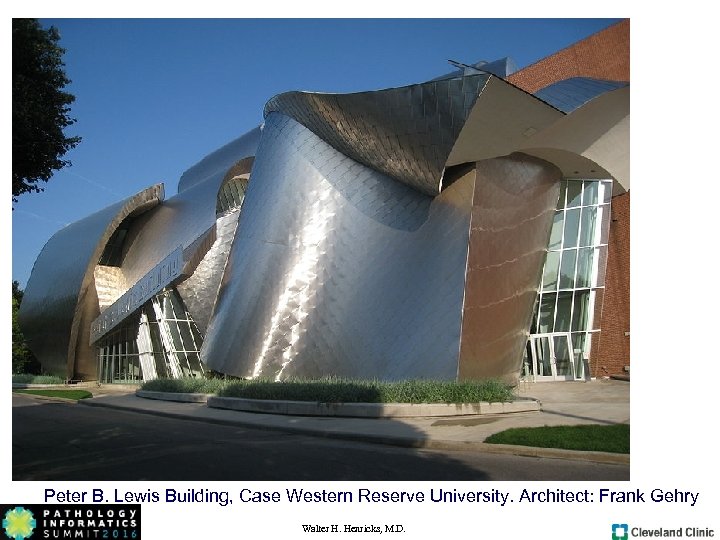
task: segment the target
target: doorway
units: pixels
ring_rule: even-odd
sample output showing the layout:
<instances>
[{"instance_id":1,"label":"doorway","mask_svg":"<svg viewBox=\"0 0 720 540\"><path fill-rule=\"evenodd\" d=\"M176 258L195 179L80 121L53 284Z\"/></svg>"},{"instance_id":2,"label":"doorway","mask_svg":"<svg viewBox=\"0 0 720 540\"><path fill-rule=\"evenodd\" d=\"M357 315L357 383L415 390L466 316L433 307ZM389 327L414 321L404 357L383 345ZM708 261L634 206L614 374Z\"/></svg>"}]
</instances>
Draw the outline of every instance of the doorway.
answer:
<instances>
[{"instance_id":1,"label":"doorway","mask_svg":"<svg viewBox=\"0 0 720 540\"><path fill-rule=\"evenodd\" d=\"M523 375L528 379L534 381L557 381L574 380L578 377L582 377L582 373L576 373L571 336L570 332L558 333L530 334L525 353L523 369Z\"/></svg>"}]
</instances>

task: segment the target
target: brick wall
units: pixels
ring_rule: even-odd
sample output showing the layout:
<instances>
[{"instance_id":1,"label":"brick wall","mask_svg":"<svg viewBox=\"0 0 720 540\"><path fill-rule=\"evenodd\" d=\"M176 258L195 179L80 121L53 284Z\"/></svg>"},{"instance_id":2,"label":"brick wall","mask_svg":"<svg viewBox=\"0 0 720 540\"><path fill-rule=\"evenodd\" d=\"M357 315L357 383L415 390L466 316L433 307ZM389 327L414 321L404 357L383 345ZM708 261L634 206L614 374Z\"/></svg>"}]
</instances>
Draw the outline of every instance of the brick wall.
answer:
<instances>
[{"instance_id":1,"label":"brick wall","mask_svg":"<svg viewBox=\"0 0 720 540\"><path fill-rule=\"evenodd\" d=\"M608 254L605 282L605 291L600 322L601 332L593 344L590 361L592 375L598 377L622 373L624 366L630 365L630 337L624 334L630 331L630 192L612 198Z\"/></svg>"},{"instance_id":2,"label":"brick wall","mask_svg":"<svg viewBox=\"0 0 720 540\"><path fill-rule=\"evenodd\" d=\"M630 192L613 198L607 264L604 293L599 293L595 323L600 323L601 333L593 335L590 362L591 375L595 377L623 373L624 366L630 365L630 338L624 334L630 331ZM513 84L531 93L557 81L579 76L611 80L630 81L630 21L626 19L533 64L511 75L507 80Z\"/></svg>"},{"instance_id":3,"label":"brick wall","mask_svg":"<svg viewBox=\"0 0 720 540\"><path fill-rule=\"evenodd\" d=\"M531 93L560 80L579 76L620 81L630 81L629 53L630 49L630 20L624 20L610 27L572 45L517 72L508 77L508 81Z\"/></svg>"}]
</instances>

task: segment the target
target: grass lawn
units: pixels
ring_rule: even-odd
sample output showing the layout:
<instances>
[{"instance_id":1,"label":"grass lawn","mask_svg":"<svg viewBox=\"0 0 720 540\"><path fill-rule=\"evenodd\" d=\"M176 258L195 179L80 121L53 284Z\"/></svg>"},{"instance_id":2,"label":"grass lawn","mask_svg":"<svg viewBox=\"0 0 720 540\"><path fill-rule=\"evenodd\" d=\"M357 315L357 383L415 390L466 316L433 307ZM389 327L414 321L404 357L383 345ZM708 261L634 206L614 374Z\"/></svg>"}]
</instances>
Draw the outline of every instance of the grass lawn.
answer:
<instances>
[{"instance_id":1,"label":"grass lawn","mask_svg":"<svg viewBox=\"0 0 720 540\"><path fill-rule=\"evenodd\" d=\"M76 400L88 398L92 397L92 393L84 390L65 390L43 389L17 389L12 392L52 397L55 397Z\"/></svg>"},{"instance_id":2,"label":"grass lawn","mask_svg":"<svg viewBox=\"0 0 720 540\"><path fill-rule=\"evenodd\" d=\"M495 444L523 445L524 446L605 452L629 454L630 450L630 424L615 424L609 425L549 426L533 428L512 428L488 437L485 442Z\"/></svg>"}]
</instances>

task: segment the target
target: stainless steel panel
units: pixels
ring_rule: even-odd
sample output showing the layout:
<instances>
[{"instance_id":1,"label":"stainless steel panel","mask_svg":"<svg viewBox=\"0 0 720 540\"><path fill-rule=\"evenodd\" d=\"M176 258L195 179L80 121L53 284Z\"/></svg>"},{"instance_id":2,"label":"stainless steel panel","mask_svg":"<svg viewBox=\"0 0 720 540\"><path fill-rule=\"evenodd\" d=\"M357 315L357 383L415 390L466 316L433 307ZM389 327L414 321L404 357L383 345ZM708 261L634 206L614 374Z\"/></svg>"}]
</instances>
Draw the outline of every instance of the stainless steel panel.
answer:
<instances>
[{"instance_id":1,"label":"stainless steel panel","mask_svg":"<svg viewBox=\"0 0 720 540\"><path fill-rule=\"evenodd\" d=\"M433 196L439 193L446 161L481 89L492 75L477 74L459 78L434 81L399 88L342 95L298 92L289 92L273 97L265 106L265 116L278 111L291 117L308 128L341 153L426 194Z\"/></svg>"},{"instance_id":2,"label":"stainless steel panel","mask_svg":"<svg viewBox=\"0 0 720 540\"><path fill-rule=\"evenodd\" d=\"M261 136L261 127L259 126L231 142L207 156L195 165L182 174L178 184L178 193L219 174L223 175L239 160L254 156Z\"/></svg>"},{"instance_id":3,"label":"stainless steel panel","mask_svg":"<svg viewBox=\"0 0 720 540\"><path fill-rule=\"evenodd\" d=\"M203 159L180 178L178 195L149 210L163 195L157 186L61 230L43 249L29 282L20 316L32 348L48 370L69 375L92 374L95 360L88 345L91 320L179 246L189 278L175 284L200 328L208 327L201 355L211 369L235 375L278 378L335 375L389 379L502 377L511 382L517 377L558 193L559 169L540 159L517 153L501 158L553 129L563 114L505 82L486 73L433 81L408 87L346 95L291 92L274 97L266 104L264 129L257 128ZM223 181L234 174L248 174L253 169L241 213L217 219L217 195ZM95 266L112 233L129 216L121 269Z\"/></svg>"},{"instance_id":4,"label":"stainless steel panel","mask_svg":"<svg viewBox=\"0 0 720 540\"><path fill-rule=\"evenodd\" d=\"M269 112L214 313L200 354L211 369L236 375L279 378L332 375L394 379L426 377L456 378L472 191L471 176L457 181L434 200L344 155L295 120L278 113Z\"/></svg>"},{"instance_id":5,"label":"stainless steel panel","mask_svg":"<svg viewBox=\"0 0 720 540\"><path fill-rule=\"evenodd\" d=\"M607 92L628 86L628 82L611 81L595 79L584 77L574 77L554 83L543 88L534 93L535 96L556 108L566 113L570 113L582 106L589 101Z\"/></svg>"},{"instance_id":6,"label":"stainless steel panel","mask_svg":"<svg viewBox=\"0 0 720 540\"><path fill-rule=\"evenodd\" d=\"M498 377L515 384L520 372L522 357L548 242L559 191L560 170L551 164L537 158L517 153L510 156L478 162L473 204L459 369L460 379Z\"/></svg>"},{"instance_id":7,"label":"stainless steel panel","mask_svg":"<svg viewBox=\"0 0 720 540\"><path fill-rule=\"evenodd\" d=\"M78 376L91 378L95 375L94 356L88 344L90 322L99 314L98 300L94 285L94 269L111 235L124 219L157 205L164 195L162 185L155 185L131 197L97 212L58 231L46 244L37 259L26 288L19 316L21 325L30 347L47 372L69 377Z\"/></svg>"},{"instance_id":8,"label":"stainless steel panel","mask_svg":"<svg viewBox=\"0 0 720 540\"><path fill-rule=\"evenodd\" d=\"M185 258L192 267L184 269L186 273L193 272L188 283L178 286L178 290L193 318L204 332L215 302L218 284L222 275L234 232L216 230L217 214L217 196L223 182L235 175L250 173L254 160L245 153L256 148L246 145L248 139L253 142L260 133L259 128L207 157L190 170L195 171L189 178L200 176L200 171L207 176L193 184L187 184L183 190L150 213L133 223L126 240L128 247L123 261L122 268L125 283L133 285L178 246L183 246Z\"/></svg>"},{"instance_id":9,"label":"stainless steel panel","mask_svg":"<svg viewBox=\"0 0 720 540\"><path fill-rule=\"evenodd\" d=\"M198 328L202 333L206 331L210 320L219 288L234 238L238 220L239 212L235 212L218 219L216 240L207 252L191 276L177 286L178 291Z\"/></svg>"}]
</instances>

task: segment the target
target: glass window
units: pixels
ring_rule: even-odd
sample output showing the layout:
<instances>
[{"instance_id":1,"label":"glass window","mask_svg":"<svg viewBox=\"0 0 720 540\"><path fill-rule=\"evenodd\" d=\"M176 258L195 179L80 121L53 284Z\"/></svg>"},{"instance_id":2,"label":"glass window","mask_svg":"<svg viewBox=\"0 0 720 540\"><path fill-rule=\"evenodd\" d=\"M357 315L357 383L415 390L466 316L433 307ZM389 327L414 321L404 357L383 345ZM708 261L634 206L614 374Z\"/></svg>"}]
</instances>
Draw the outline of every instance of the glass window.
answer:
<instances>
[{"instance_id":1,"label":"glass window","mask_svg":"<svg viewBox=\"0 0 720 540\"><path fill-rule=\"evenodd\" d=\"M577 250L566 250L562 252L562 260L560 269L559 286L560 289L568 289L574 287L575 267L577 252Z\"/></svg>"},{"instance_id":2,"label":"glass window","mask_svg":"<svg viewBox=\"0 0 720 540\"><path fill-rule=\"evenodd\" d=\"M578 258L576 280L575 286L578 288L584 288L593 286L592 280L593 258L595 252L595 248L583 248L578 250Z\"/></svg>"},{"instance_id":3,"label":"glass window","mask_svg":"<svg viewBox=\"0 0 720 540\"><path fill-rule=\"evenodd\" d=\"M565 197L567 186L567 181L563 180L561 183L559 199L558 200L557 209L562 210L565 206Z\"/></svg>"},{"instance_id":4,"label":"glass window","mask_svg":"<svg viewBox=\"0 0 720 540\"><path fill-rule=\"evenodd\" d=\"M596 217L597 209L596 207L584 207L581 212L580 239L579 246L590 246L595 244Z\"/></svg>"},{"instance_id":5,"label":"glass window","mask_svg":"<svg viewBox=\"0 0 720 540\"><path fill-rule=\"evenodd\" d=\"M175 319L179 319L186 320L188 316L182 303L177 293L174 292L168 295L168 297L172 305L174 316Z\"/></svg>"},{"instance_id":6,"label":"glass window","mask_svg":"<svg viewBox=\"0 0 720 540\"><path fill-rule=\"evenodd\" d=\"M571 337L573 346L573 354L575 366L575 374L576 378L584 378L585 374L583 361L584 355L585 332L573 333Z\"/></svg>"},{"instance_id":7,"label":"glass window","mask_svg":"<svg viewBox=\"0 0 720 540\"><path fill-rule=\"evenodd\" d=\"M561 212L556 212L553 218L553 222L548 249L552 250L556 249L560 249L562 240L563 227L564 221L563 223L564 212L560 211Z\"/></svg>"},{"instance_id":8,"label":"glass window","mask_svg":"<svg viewBox=\"0 0 720 540\"><path fill-rule=\"evenodd\" d=\"M555 303L555 294L548 294L542 296L538 333L547 333L553 331L553 319Z\"/></svg>"},{"instance_id":9,"label":"glass window","mask_svg":"<svg viewBox=\"0 0 720 540\"><path fill-rule=\"evenodd\" d=\"M571 315L572 307L573 292L570 291L566 292L559 292L558 294L556 314L554 332L566 332L570 330Z\"/></svg>"},{"instance_id":10,"label":"glass window","mask_svg":"<svg viewBox=\"0 0 720 540\"><path fill-rule=\"evenodd\" d=\"M566 210L564 233L563 246L565 248L577 246L578 238L578 233L580 218L580 208Z\"/></svg>"},{"instance_id":11,"label":"glass window","mask_svg":"<svg viewBox=\"0 0 720 540\"><path fill-rule=\"evenodd\" d=\"M589 350L593 327L599 320L599 313L602 306L608 235L610 224L610 205L612 181L584 180L566 180L561 182L558 209L554 216L542 279L542 286L536 299L530 331L536 333L571 332L575 361L575 372L580 378L583 372L582 360L585 347Z\"/></svg>"},{"instance_id":12,"label":"glass window","mask_svg":"<svg viewBox=\"0 0 720 540\"><path fill-rule=\"evenodd\" d=\"M569 180L567 183L567 208L576 207L580 206L582 201L582 188L583 184L581 181L577 181Z\"/></svg>"},{"instance_id":13,"label":"glass window","mask_svg":"<svg viewBox=\"0 0 720 540\"><path fill-rule=\"evenodd\" d=\"M578 359L582 359L584 353L584 349L586 337L586 332L576 332L571 335L573 346L573 351L575 358L577 364Z\"/></svg>"},{"instance_id":14,"label":"glass window","mask_svg":"<svg viewBox=\"0 0 720 540\"><path fill-rule=\"evenodd\" d=\"M543 278L543 290L554 290L557 288L558 270L560 262L560 256L561 252L555 251L547 254Z\"/></svg>"},{"instance_id":15,"label":"glass window","mask_svg":"<svg viewBox=\"0 0 720 540\"><path fill-rule=\"evenodd\" d=\"M219 191L217 197L216 211L217 217L240 209L242 205L247 187L248 179L241 176L236 176L225 181Z\"/></svg>"},{"instance_id":16,"label":"glass window","mask_svg":"<svg viewBox=\"0 0 720 540\"><path fill-rule=\"evenodd\" d=\"M572 326L572 331L581 331L586 329L588 318L588 311L590 295L590 290L575 291L575 297Z\"/></svg>"},{"instance_id":17,"label":"glass window","mask_svg":"<svg viewBox=\"0 0 720 540\"><path fill-rule=\"evenodd\" d=\"M600 189L600 195L599 200L603 203L610 203L612 196L612 182L601 182Z\"/></svg>"},{"instance_id":18,"label":"glass window","mask_svg":"<svg viewBox=\"0 0 720 540\"><path fill-rule=\"evenodd\" d=\"M599 183L591 181L584 182L583 195L583 206L594 205L598 205L598 197Z\"/></svg>"},{"instance_id":19,"label":"glass window","mask_svg":"<svg viewBox=\"0 0 720 540\"><path fill-rule=\"evenodd\" d=\"M153 355L154 357L156 372L159 378L167 378L171 377L170 373L167 366L167 362L164 353L154 353Z\"/></svg>"},{"instance_id":20,"label":"glass window","mask_svg":"<svg viewBox=\"0 0 720 540\"><path fill-rule=\"evenodd\" d=\"M183 343L184 349L190 351L195 349L195 347L191 331L190 330L190 321L179 321L178 326L180 330L181 336Z\"/></svg>"}]
</instances>

